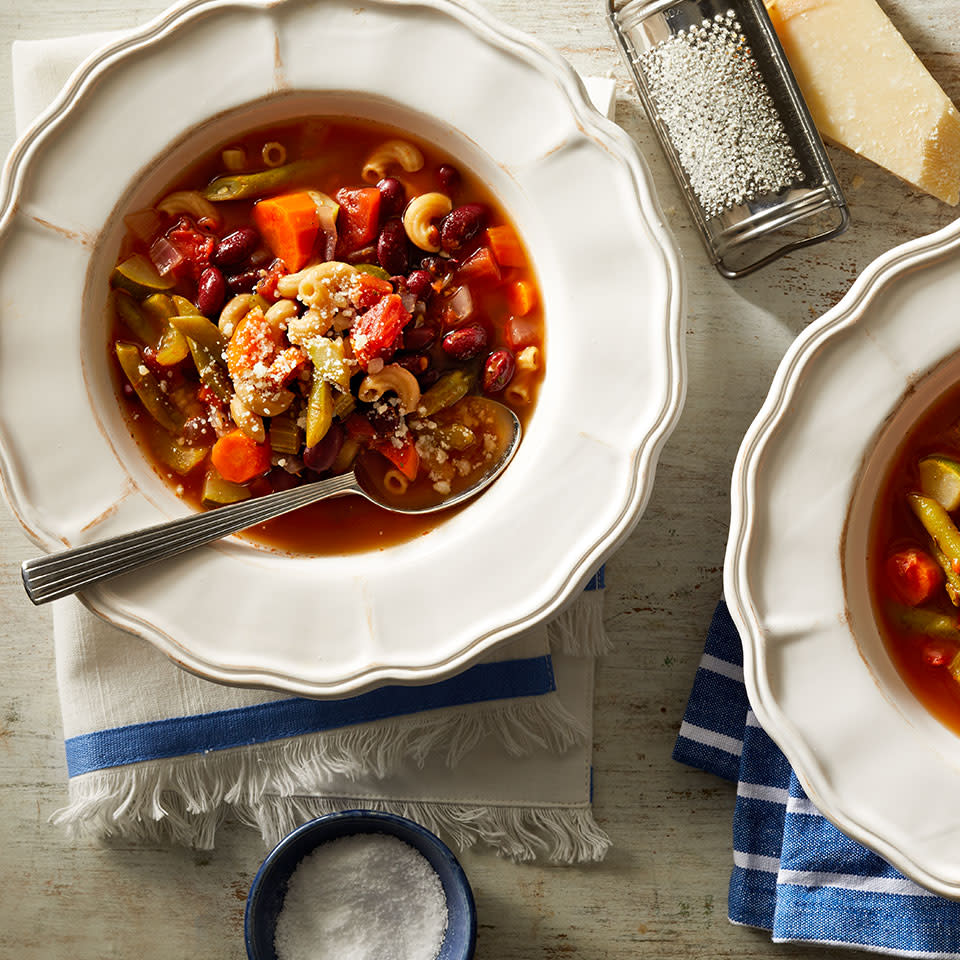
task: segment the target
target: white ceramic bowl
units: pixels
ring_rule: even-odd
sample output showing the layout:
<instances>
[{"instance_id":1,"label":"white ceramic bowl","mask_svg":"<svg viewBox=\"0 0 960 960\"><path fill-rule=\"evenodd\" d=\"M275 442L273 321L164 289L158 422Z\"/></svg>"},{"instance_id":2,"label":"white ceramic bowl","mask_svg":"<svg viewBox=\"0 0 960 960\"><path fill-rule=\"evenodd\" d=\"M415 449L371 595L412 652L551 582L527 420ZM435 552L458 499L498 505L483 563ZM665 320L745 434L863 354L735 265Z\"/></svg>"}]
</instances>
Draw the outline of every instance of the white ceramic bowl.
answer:
<instances>
[{"instance_id":1,"label":"white ceramic bowl","mask_svg":"<svg viewBox=\"0 0 960 960\"><path fill-rule=\"evenodd\" d=\"M945 896L960 897L960 738L938 723L907 688L887 655L871 610L865 555L872 508L880 481L907 429L946 387L960 379L960 328L955 319L960 296L960 223L894 249L869 267L838 306L808 328L784 357L762 409L744 439L733 475L731 527L725 566L725 593L744 644L744 671L750 702L762 725L785 752L812 801L841 830L876 851L912 879Z\"/></svg>"},{"instance_id":2,"label":"white ceramic bowl","mask_svg":"<svg viewBox=\"0 0 960 960\"><path fill-rule=\"evenodd\" d=\"M530 249L546 302L548 369L538 405L514 464L490 491L427 536L386 550L342 557L286 556L233 539L89 590L82 598L92 611L149 640L185 667L217 681L274 687L314 696L342 695L389 681L421 682L449 675L497 642L556 613L631 530L649 497L658 453L678 417L685 391L679 262L651 192L646 170L629 138L590 107L578 77L555 53L493 20L479 8L442 1L373 0L360 6L346 0L203 0L182 5L142 30L96 54L77 71L63 95L15 146L5 172L0 240L0 451L7 499L30 536L46 550L81 544L184 514L187 510L140 454L121 415L108 375L104 325L108 278L122 234L122 212L147 204L196 152L256 125L306 113L360 115L404 127L443 147L480 174L508 208Z\"/></svg>"}]
</instances>

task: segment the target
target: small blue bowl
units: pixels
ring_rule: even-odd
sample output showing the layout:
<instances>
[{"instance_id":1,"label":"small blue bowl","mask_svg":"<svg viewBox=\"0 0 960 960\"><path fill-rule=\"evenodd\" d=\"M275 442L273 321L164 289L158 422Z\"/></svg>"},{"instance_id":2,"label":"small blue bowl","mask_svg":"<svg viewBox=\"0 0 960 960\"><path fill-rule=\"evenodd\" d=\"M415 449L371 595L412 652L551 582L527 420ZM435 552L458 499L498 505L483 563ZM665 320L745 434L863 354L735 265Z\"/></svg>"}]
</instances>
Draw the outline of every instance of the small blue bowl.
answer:
<instances>
[{"instance_id":1,"label":"small blue bowl","mask_svg":"<svg viewBox=\"0 0 960 960\"><path fill-rule=\"evenodd\" d=\"M301 826L282 839L264 860L252 883L246 904L244 931L248 960L277 960L274 945L275 924L283 905L289 879L302 859L323 843L344 836L365 833L379 833L392 835L414 847L426 858L438 875L447 900L448 924L437 960L472 960L476 939L476 909L471 887L462 867L447 846L422 826L404 817L370 810L350 810L322 816Z\"/></svg>"}]
</instances>

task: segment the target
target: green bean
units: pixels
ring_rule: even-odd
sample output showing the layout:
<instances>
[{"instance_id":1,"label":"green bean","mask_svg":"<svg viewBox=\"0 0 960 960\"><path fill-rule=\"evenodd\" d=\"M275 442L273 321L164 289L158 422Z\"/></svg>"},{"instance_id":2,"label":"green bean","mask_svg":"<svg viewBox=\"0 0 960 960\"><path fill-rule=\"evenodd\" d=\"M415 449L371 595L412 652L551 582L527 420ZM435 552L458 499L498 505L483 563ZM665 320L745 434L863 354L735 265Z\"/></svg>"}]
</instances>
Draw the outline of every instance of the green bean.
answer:
<instances>
[{"instance_id":1,"label":"green bean","mask_svg":"<svg viewBox=\"0 0 960 960\"><path fill-rule=\"evenodd\" d=\"M470 389L473 378L462 370L454 370L441 376L435 384L422 394L417 412L422 416L430 416L442 409L449 407L464 397Z\"/></svg>"},{"instance_id":2,"label":"green bean","mask_svg":"<svg viewBox=\"0 0 960 960\"><path fill-rule=\"evenodd\" d=\"M128 380L147 411L159 424L172 433L180 433L185 422L183 415L165 396L158 381L143 364L140 350L136 345L117 341L115 345L115 351L119 362Z\"/></svg>"},{"instance_id":3,"label":"green bean","mask_svg":"<svg viewBox=\"0 0 960 960\"><path fill-rule=\"evenodd\" d=\"M923 525L933 542L936 558L945 573L947 593L955 606L960 606L960 533L947 512L935 499L918 494L910 494L907 498L909 505Z\"/></svg>"},{"instance_id":4,"label":"green bean","mask_svg":"<svg viewBox=\"0 0 960 960\"><path fill-rule=\"evenodd\" d=\"M910 631L938 638L960 641L960 623L956 616L951 616L921 607L909 607L896 605L893 609L894 617L901 626Z\"/></svg>"},{"instance_id":5,"label":"green bean","mask_svg":"<svg viewBox=\"0 0 960 960\"><path fill-rule=\"evenodd\" d=\"M173 316L169 321L182 335L204 346L217 356L221 356L227 345L227 338L222 334L217 326L204 316L197 314Z\"/></svg>"},{"instance_id":6,"label":"green bean","mask_svg":"<svg viewBox=\"0 0 960 960\"><path fill-rule=\"evenodd\" d=\"M233 390L229 375L214 352L191 338L186 338L188 347L201 380L219 399L228 402L232 398Z\"/></svg>"},{"instance_id":7,"label":"green bean","mask_svg":"<svg viewBox=\"0 0 960 960\"><path fill-rule=\"evenodd\" d=\"M309 179L324 168L327 164L319 159L311 159L297 161L270 169L248 174L233 174L217 178L204 189L203 196L210 201L223 201L258 198L286 187Z\"/></svg>"},{"instance_id":8,"label":"green bean","mask_svg":"<svg viewBox=\"0 0 960 960\"><path fill-rule=\"evenodd\" d=\"M123 289L118 288L113 291L113 300L116 311L120 319L130 332L140 340L143 345L155 346L160 336L161 328L155 324L152 317L146 316L139 303L129 292Z\"/></svg>"},{"instance_id":9,"label":"green bean","mask_svg":"<svg viewBox=\"0 0 960 960\"><path fill-rule=\"evenodd\" d=\"M225 480L216 471L211 469L206 473L202 494L203 501L207 503L224 504L233 503L250 498L250 490L245 486Z\"/></svg>"}]
</instances>

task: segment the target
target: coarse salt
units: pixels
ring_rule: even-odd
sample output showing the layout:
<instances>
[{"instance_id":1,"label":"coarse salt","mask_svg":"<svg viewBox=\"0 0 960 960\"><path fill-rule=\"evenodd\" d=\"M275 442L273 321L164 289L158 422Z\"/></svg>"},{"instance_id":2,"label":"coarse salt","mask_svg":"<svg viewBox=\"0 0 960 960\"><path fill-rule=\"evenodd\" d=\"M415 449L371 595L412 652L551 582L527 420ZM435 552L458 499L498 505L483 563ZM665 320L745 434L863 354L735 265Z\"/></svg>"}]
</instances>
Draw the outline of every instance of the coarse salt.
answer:
<instances>
[{"instance_id":1,"label":"coarse salt","mask_svg":"<svg viewBox=\"0 0 960 960\"><path fill-rule=\"evenodd\" d=\"M441 948L447 924L447 904L440 879L424 856L400 839L386 834L368 833L341 837L323 844L300 862L290 879L276 926L275 949L279 960L435 960Z\"/></svg>"}]
</instances>

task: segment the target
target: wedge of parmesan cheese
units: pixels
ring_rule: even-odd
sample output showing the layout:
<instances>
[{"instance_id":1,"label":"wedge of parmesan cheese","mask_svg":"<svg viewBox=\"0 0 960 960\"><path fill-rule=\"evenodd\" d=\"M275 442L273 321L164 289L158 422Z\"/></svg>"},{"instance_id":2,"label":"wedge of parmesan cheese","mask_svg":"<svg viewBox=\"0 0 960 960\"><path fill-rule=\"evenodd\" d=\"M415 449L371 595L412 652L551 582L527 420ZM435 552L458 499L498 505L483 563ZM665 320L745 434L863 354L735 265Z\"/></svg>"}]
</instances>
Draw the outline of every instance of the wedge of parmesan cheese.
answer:
<instances>
[{"instance_id":1,"label":"wedge of parmesan cheese","mask_svg":"<svg viewBox=\"0 0 960 960\"><path fill-rule=\"evenodd\" d=\"M769 14L818 129L824 137L880 165L912 185L948 203L956 205L960 196L960 113L874 0L765 0Z\"/></svg>"}]
</instances>

